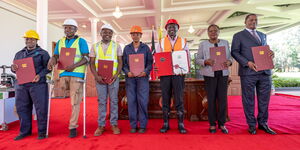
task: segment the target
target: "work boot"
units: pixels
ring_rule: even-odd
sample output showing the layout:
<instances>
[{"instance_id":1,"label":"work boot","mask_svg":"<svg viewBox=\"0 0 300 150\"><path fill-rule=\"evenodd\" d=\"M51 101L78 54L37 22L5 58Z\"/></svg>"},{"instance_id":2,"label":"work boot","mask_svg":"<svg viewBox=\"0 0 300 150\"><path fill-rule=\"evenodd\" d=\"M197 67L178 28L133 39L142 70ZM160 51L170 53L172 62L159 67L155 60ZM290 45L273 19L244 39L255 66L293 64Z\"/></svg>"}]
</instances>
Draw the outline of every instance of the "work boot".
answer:
<instances>
[{"instance_id":1,"label":"work boot","mask_svg":"<svg viewBox=\"0 0 300 150\"><path fill-rule=\"evenodd\" d=\"M37 139L40 140L45 139L46 138L46 134L41 133L40 135L39 133Z\"/></svg>"},{"instance_id":2,"label":"work boot","mask_svg":"<svg viewBox=\"0 0 300 150\"><path fill-rule=\"evenodd\" d=\"M15 142L16 141L23 139L26 137L31 135L32 134L22 135L21 134L14 138Z\"/></svg>"},{"instance_id":3,"label":"work boot","mask_svg":"<svg viewBox=\"0 0 300 150\"><path fill-rule=\"evenodd\" d=\"M98 136L102 135L105 129L105 127L103 126L99 126L94 133L94 136Z\"/></svg>"},{"instance_id":4,"label":"work boot","mask_svg":"<svg viewBox=\"0 0 300 150\"><path fill-rule=\"evenodd\" d=\"M111 128L111 129L114 135L115 134L120 134L120 130L117 125L113 125Z\"/></svg>"},{"instance_id":5,"label":"work boot","mask_svg":"<svg viewBox=\"0 0 300 150\"><path fill-rule=\"evenodd\" d=\"M170 129L169 124L169 113L167 111L163 111L163 122L164 120L163 126L160 130L161 133L165 133Z\"/></svg>"},{"instance_id":6,"label":"work boot","mask_svg":"<svg viewBox=\"0 0 300 150\"><path fill-rule=\"evenodd\" d=\"M69 137L72 138L76 137L77 135L77 131L75 127L74 129L70 129L70 132Z\"/></svg>"},{"instance_id":7,"label":"work boot","mask_svg":"<svg viewBox=\"0 0 300 150\"><path fill-rule=\"evenodd\" d=\"M184 118L184 113L182 111L178 111L177 113L178 121L178 129L181 134L186 134L187 132L187 131L184 127L184 122L183 124Z\"/></svg>"}]
</instances>

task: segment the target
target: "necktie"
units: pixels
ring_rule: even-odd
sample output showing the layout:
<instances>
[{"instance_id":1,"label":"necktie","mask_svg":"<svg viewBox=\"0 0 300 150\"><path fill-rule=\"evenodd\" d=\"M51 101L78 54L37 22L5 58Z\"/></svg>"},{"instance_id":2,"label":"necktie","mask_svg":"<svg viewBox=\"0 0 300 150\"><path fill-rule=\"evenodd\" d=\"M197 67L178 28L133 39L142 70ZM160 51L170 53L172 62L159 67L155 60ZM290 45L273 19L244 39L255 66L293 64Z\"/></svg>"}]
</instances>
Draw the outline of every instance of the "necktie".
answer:
<instances>
[{"instance_id":1,"label":"necktie","mask_svg":"<svg viewBox=\"0 0 300 150\"><path fill-rule=\"evenodd\" d=\"M258 36L256 35L254 30L251 31L253 37L257 40L257 42L261 44L261 42Z\"/></svg>"}]
</instances>

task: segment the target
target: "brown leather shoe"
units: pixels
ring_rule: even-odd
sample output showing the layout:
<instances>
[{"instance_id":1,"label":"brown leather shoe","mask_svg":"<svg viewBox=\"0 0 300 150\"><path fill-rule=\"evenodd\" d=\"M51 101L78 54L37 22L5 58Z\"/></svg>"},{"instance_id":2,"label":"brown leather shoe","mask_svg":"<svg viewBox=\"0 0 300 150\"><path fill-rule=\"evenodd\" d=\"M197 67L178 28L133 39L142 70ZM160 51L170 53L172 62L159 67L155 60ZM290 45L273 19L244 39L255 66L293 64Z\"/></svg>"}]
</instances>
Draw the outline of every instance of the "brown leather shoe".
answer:
<instances>
[{"instance_id":1,"label":"brown leather shoe","mask_svg":"<svg viewBox=\"0 0 300 150\"><path fill-rule=\"evenodd\" d=\"M94 136L98 136L102 135L105 130L105 127L103 126L99 126L94 133Z\"/></svg>"},{"instance_id":2,"label":"brown leather shoe","mask_svg":"<svg viewBox=\"0 0 300 150\"><path fill-rule=\"evenodd\" d=\"M111 128L111 129L114 135L115 134L120 134L120 130L117 125L113 125Z\"/></svg>"}]
</instances>

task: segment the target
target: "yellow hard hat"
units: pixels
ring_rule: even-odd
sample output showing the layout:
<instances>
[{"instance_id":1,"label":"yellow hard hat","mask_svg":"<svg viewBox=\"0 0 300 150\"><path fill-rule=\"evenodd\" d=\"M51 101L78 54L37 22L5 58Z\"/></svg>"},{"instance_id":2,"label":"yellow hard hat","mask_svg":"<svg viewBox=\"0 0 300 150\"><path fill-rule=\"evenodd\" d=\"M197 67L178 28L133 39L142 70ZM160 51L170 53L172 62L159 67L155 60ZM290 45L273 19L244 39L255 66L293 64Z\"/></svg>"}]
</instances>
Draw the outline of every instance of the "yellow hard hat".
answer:
<instances>
[{"instance_id":1,"label":"yellow hard hat","mask_svg":"<svg viewBox=\"0 0 300 150\"><path fill-rule=\"evenodd\" d=\"M33 38L39 40L39 36L37 32L34 30L29 30L26 32L25 33L23 37L24 38Z\"/></svg>"}]
</instances>

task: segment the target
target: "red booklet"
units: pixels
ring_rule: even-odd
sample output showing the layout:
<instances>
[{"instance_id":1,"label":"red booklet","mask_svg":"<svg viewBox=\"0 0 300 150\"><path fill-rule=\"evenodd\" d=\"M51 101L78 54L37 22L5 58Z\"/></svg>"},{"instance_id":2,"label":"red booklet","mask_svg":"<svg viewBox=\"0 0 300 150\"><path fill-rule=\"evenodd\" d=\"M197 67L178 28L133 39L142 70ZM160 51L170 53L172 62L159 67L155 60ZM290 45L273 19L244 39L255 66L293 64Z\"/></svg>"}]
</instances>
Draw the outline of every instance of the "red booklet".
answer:
<instances>
[{"instance_id":1,"label":"red booklet","mask_svg":"<svg viewBox=\"0 0 300 150\"><path fill-rule=\"evenodd\" d=\"M156 65L158 72L157 70L157 75L160 76L164 76L173 75L172 54L171 52L162 52L158 53L155 53L155 67Z\"/></svg>"},{"instance_id":2,"label":"red booklet","mask_svg":"<svg viewBox=\"0 0 300 150\"><path fill-rule=\"evenodd\" d=\"M36 75L35 66L34 68L33 58L31 57L26 58L22 59L14 60L14 62L12 62L18 66L18 68L16 72L17 77L18 81L18 84L22 84L32 82L34 79Z\"/></svg>"},{"instance_id":3,"label":"red booklet","mask_svg":"<svg viewBox=\"0 0 300 150\"><path fill-rule=\"evenodd\" d=\"M226 50L225 46L220 46L222 47L210 47L210 58L214 60L215 62L216 63L212 66L212 70L215 71L224 70L229 68L223 63L227 61L226 56Z\"/></svg>"},{"instance_id":4,"label":"red booklet","mask_svg":"<svg viewBox=\"0 0 300 150\"><path fill-rule=\"evenodd\" d=\"M110 60L98 60L98 75L102 77L103 81L106 83L110 83L113 75L113 64L114 62Z\"/></svg>"},{"instance_id":5,"label":"red booklet","mask_svg":"<svg viewBox=\"0 0 300 150\"><path fill-rule=\"evenodd\" d=\"M257 72L258 71L272 69L274 68L273 60L271 56L269 56L270 49L268 45L264 46L262 46L252 47L252 52L254 60L254 62L256 65Z\"/></svg>"},{"instance_id":6,"label":"red booklet","mask_svg":"<svg viewBox=\"0 0 300 150\"><path fill-rule=\"evenodd\" d=\"M129 64L130 72L132 72L134 76L138 76L141 72L143 72L145 67L144 62L144 54L133 54L129 55Z\"/></svg>"},{"instance_id":7,"label":"red booklet","mask_svg":"<svg viewBox=\"0 0 300 150\"><path fill-rule=\"evenodd\" d=\"M59 56L58 65L58 69L61 70L65 70L66 68L67 67L74 64L74 60L76 52L76 49L74 48L62 48Z\"/></svg>"}]
</instances>

